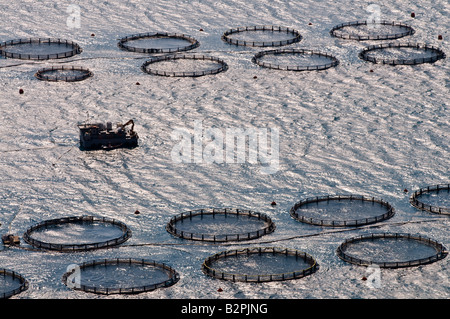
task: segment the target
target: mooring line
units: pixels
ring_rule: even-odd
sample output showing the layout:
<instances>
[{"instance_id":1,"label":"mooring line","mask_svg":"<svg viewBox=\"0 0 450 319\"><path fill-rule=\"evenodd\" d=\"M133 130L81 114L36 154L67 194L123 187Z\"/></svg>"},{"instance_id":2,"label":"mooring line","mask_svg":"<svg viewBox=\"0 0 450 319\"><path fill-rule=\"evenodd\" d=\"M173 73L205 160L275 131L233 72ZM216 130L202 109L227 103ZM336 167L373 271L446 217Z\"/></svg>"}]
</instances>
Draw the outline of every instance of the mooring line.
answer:
<instances>
[{"instance_id":1,"label":"mooring line","mask_svg":"<svg viewBox=\"0 0 450 319\"><path fill-rule=\"evenodd\" d=\"M263 244L272 243L296 239L304 238L313 237L332 234L346 232L355 231L363 229L379 228L389 226L399 226L407 224L430 222L440 221L444 220L441 218L437 218L435 219L431 219L411 221L398 222L392 223L388 223L377 225L368 225L360 227L337 229L329 231L325 231L317 233L299 235L276 239L263 241L258 241L257 244ZM133 244L123 245L120 247L128 247L151 246L206 246L228 246L249 245L250 241L240 242L217 242L213 244L210 242L199 242L181 243L151 243Z\"/></svg>"}]
</instances>

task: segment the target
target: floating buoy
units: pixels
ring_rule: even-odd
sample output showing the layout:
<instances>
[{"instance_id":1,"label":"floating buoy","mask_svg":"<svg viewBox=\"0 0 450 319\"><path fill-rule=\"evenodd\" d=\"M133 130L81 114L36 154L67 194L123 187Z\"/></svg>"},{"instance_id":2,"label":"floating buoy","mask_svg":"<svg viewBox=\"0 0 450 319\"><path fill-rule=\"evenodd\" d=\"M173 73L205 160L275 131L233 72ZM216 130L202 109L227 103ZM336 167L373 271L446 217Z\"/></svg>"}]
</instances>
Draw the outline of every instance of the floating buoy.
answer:
<instances>
[{"instance_id":1,"label":"floating buoy","mask_svg":"<svg viewBox=\"0 0 450 319\"><path fill-rule=\"evenodd\" d=\"M438 40L442 40L443 39L442 35L438 35Z\"/></svg>"},{"instance_id":2,"label":"floating buoy","mask_svg":"<svg viewBox=\"0 0 450 319\"><path fill-rule=\"evenodd\" d=\"M91 37L94 37L96 35L93 33L92 32Z\"/></svg>"},{"instance_id":3,"label":"floating buoy","mask_svg":"<svg viewBox=\"0 0 450 319\"><path fill-rule=\"evenodd\" d=\"M24 90L23 89L19 89L19 94L23 94L24 92Z\"/></svg>"},{"instance_id":4,"label":"floating buoy","mask_svg":"<svg viewBox=\"0 0 450 319\"><path fill-rule=\"evenodd\" d=\"M312 23L310 21L308 25L312 25Z\"/></svg>"},{"instance_id":5,"label":"floating buoy","mask_svg":"<svg viewBox=\"0 0 450 319\"><path fill-rule=\"evenodd\" d=\"M140 212L141 211L137 210L135 212L136 215L140 214Z\"/></svg>"},{"instance_id":6,"label":"floating buoy","mask_svg":"<svg viewBox=\"0 0 450 319\"><path fill-rule=\"evenodd\" d=\"M274 201L270 204L273 206L277 205L276 204L276 202Z\"/></svg>"},{"instance_id":7,"label":"floating buoy","mask_svg":"<svg viewBox=\"0 0 450 319\"><path fill-rule=\"evenodd\" d=\"M257 76L256 75L252 78L257 79Z\"/></svg>"},{"instance_id":8,"label":"floating buoy","mask_svg":"<svg viewBox=\"0 0 450 319\"><path fill-rule=\"evenodd\" d=\"M136 82L136 85L140 85L140 83L138 82Z\"/></svg>"},{"instance_id":9,"label":"floating buoy","mask_svg":"<svg viewBox=\"0 0 450 319\"><path fill-rule=\"evenodd\" d=\"M200 31L204 31L201 27L199 30Z\"/></svg>"},{"instance_id":10,"label":"floating buoy","mask_svg":"<svg viewBox=\"0 0 450 319\"><path fill-rule=\"evenodd\" d=\"M415 18L413 17L415 17L415 13L413 11L411 14L411 17Z\"/></svg>"},{"instance_id":11,"label":"floating buoy","mask_svg":"<svg viewBox=\"0 0 450 319\"><path fill-rule=\"evenodd\" d=\"M372 70L371 68L369 72L374 72L373 68Z\"/></svg>"},{"instance_id":12,"label":"floating buoy","mask_svg":"<svg viewBox=\"0 0 450 319\"><path fill-rule=\"evenodd\" d=\"M365 276L364 277L363 276L361 280L366 281L367 279Z\"/></svg>"},{"instance_id":13,"label":"floating buoy","mask_svg":"<svg viewBox=\"0 0 450 319\"><path fill-rule=\"evenodd\" d=\"M224 289L220 288L216 290L219 292L222 292L223 290Z\"/></svg>"},{"instance_id":14,"label":"floating buoy","mask_svg":"<svg viewBox=\"0 0 450 319\"><path fill-rule=\"evenodd\" d=\"M404 191L406 193L409 191L405 188Z\"/></svg>"}]
</instances>

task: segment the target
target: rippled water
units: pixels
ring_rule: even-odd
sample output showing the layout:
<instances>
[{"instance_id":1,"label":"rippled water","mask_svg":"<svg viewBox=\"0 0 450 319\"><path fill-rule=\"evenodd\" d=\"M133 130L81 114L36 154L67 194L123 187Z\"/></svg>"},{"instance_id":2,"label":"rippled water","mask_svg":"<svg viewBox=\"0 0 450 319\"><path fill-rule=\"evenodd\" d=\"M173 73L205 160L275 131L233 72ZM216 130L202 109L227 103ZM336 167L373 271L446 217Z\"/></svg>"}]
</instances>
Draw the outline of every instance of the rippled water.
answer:
<instances>
[{"instance_id":1,"label":"rippled water","mask_svg":"<svg viewBox=\"0 0 450 319\"><path fill-rule=\"evenodd\" d=\"M367 269L343 262L336 255L336 249L345 239L373 230L367 227L337 230L299 223L289 216L290 207L305 197L339 194L359 194L384 199L397 210L394 218L375 225L383 231L422 234L448 246L449 218L417 210L408 203L413 190L429 185L448 183L450 163L449 70L448 59L429 64L410 66L377 65L358 59L358 52L375 41L363 43L330 37L329 31L334 25L367 18L366 4L353 1L208 1L85 1L79 4L81 15L80 28L68 28L67 2L45 1L3 5L0 38L5 41L16 38L45 36L73 40L83 48L82 54L65 60L36 62L0 58L1 121L0 130L0 231L21 236L28 227L42 220L82 214L110 217L124 222L133 232L132 238L118 248L67 254L3 247L0 256L2 267L17 271L30 281L30 289L13 298L88 298L85 293L71 290L61 283L61 277L68 265L99 258L150 258L173 266L180 273L181 281L169 288L132 296L97 296L103 298L290 298L384 298L449 298L449 258L429 265L407 269L381 271L382 288L370 290L362 279ZM261 162L202 162L180 163L173 160L172 151L179 141L172 137L177 127L194 134L195 122L225 133L227 128L275 128L279 130L279 164L273 174L265 174ZM282 246L307 252L318 260L321 269L309 277L287 282L274 282L257 285L225 283L204 275L201 270L202 260L219 251L253 245ZM194 78L171 78L150 76L139 69L148 56L120 50L116 43L124 36L154 30L187 34L201 42L194 52L212 54L228 63L228 70L217 75ZM338 67L319 72L290 72L262 68L252 63L251 58L260 49L231 46L220 39L224 31L242 25L276 24L294 28L302 33L302 41L288 47L324 50L341 60ZM224 206L241 208L266 213L276 224L275 232L254 241L235 244L199 244L173 237L164 228L170 218L182 211ZM404 41L413 40L441 47L448 55L449 43L436 38L448 30L450 14L447 1L426 2L403 0L381 5L381 18L411 24L417 32ZM80 152L77 122L124 122L135 119L135 129L140 138L138 148L95 152ZM34 72L53 63L83 66L91 70L95 76L77 83L51 83L34 79ZM416 12L416 19L411 18L410 11Z\"/></svg>"}]
</instances>

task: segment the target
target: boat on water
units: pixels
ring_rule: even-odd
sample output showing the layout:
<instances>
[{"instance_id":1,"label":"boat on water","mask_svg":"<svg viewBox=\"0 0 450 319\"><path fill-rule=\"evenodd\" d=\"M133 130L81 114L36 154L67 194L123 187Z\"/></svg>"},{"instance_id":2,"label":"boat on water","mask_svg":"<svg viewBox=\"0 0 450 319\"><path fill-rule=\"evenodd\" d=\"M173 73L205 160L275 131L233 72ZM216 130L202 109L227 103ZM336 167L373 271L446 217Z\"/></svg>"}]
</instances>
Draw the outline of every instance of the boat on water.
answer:
<instances>
[{"instance_id":1,"label":"boat on water","mask_svg":"<svg viewBox=\"0 0 450 319\"><path fill-rule=\"evenodd\" d=\"M138 146L138 135L134 130L134 120L130 120L124 124L117 123L114 129L111 122L103 123L95 123L89 124L85 123L77 125L80 131L80 150L110 150L120 148L133 148Z\"/></svg>"}]
</instances>

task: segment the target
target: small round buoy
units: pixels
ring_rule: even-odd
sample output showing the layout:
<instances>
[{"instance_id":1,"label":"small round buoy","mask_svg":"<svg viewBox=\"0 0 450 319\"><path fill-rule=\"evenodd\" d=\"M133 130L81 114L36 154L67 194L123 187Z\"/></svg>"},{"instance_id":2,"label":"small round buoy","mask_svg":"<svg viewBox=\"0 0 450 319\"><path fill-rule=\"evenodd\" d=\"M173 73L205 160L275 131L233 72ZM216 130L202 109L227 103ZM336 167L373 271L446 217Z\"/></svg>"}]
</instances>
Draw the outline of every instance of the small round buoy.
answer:
<instances>
[{"instance_id":1,"label":"small round buoy","mask_svg":"<svg viewBox=\"0 0 450 319\"><path fill-rule=\"evenodd\" d=\"M361 280L366 281L367 279L365 276L364 277L363 276Z\"/></svg>"},{"instance_id":2,"label":"small round buoy","mask_svg":"<svg viewBox=\"0 0 450 319\"><path fill-rule=\"evenodd\" d=\"M409 191L405 188L404 191L406 193Z\"/></svg>"},{"instance_id":3,"label":"small round buoy","mask_svg":"<svg viewBox=\"0 0 450 319\"><path fill-rule=\"evenodd\" d=\"M201 27L199 30L200 31L204 31Z\"/></svg>"},{"instance_id":4,"label":"small round buoy","mask_svg":"<svg viewBox=\"0 0 450 319\"><path fill-rule=\"evenodd\" d=\"M253 78L253 79L257 79L257 78L256 74Z\"/></svg>"},{"instance_id":5,"label":"small round buoy","mask_svg":"<svg viewBox=\"0 0 450 319\"><path fill-rule=\"evenodd\" d=\"M310 23L309 21L308 25L312 25L311 21Z\"/></svg>"},{"instance_id":6,"label":"small round buoy","mask_svg":"<svg viewBox=\"0 0 450 319\"><path fill-rule=\"evenodd\" d=\"M270 204L273 206L277 205L276 204L276 202L274 201Z\"/></svg>"},{"instance_id":7,"label":"small round buoy","mask_svg":"<svg viewBox=\"0 0 450 319\"><path fill-rule=\"evenodd\" d=\"M24 92L24 90L23 89L19 89L19 94L23 94Z\"/></svg>"},{"instance_id":8,"label":"small round buoy","mask_svg":"<svg viewBox=\"0 0 450 319\"><path fill-rule=\"evenodd\" d=\"M218 292L222 292L224 290L222 288L218 288L217 290Z\"/></svg>"},{"instance_id":9,"label":"small round buoy","mask_svg":"<svg viewBox=\"0 0 450 319\"><path fill-rule=\"evenodd\" d=\"M438 35L438 40L442 40L443 39L442 35Z\"/></svg>"},{"instance_id":10,"label":"small round buoy","mask_svg":"<svg viewBox=\"0 0 450 319\"><path fill-rule=\"evenodd\" d=\"M411 14L411 17L415 18L413 17L415 17L415 13L413 11Z\"/></svg>"},{"instance_id":11,"label":"small round buoy","mask_svg":"<svg viewBox=\"0 0 450 319\"><path fill-rule=\"evenodd\" d=\"M136 85L140 85L140 83L138 82L136 82Z\"/></svg>"},{"instance_id":12,"label":"small round buoy","mask_svg":"<svg viewBox=\"0 0 450 319\"><path fill-rule=\"evenodd\" d=\"M91 37L94 37L96 35L93 33L92 32Z\"/></svg>"},{"instance_id":13,"label":"small round buoy","mask_svg":"<svg viewBox=\"0 0 450 319\"><path fill-rule=\"evenodd\" d=\"M373 73L375 71L372 69L371 68L369 72Z\"/></svg>"},{"instance_id":14,"label":"small round buoy","mask_svg":"<svg viewBox=\"0 0 450 319\"><path fill-rule=\"evenodd\" d=\"M139 210L136 210L135 213L136 215L140 214Z\"/></svg>"}]
</instances>

